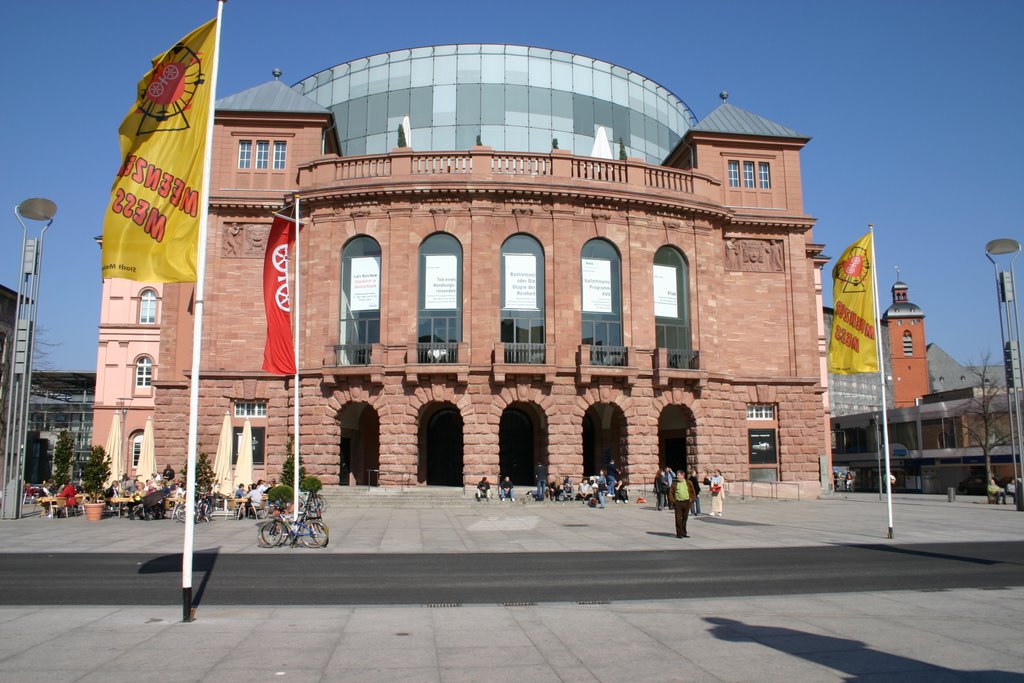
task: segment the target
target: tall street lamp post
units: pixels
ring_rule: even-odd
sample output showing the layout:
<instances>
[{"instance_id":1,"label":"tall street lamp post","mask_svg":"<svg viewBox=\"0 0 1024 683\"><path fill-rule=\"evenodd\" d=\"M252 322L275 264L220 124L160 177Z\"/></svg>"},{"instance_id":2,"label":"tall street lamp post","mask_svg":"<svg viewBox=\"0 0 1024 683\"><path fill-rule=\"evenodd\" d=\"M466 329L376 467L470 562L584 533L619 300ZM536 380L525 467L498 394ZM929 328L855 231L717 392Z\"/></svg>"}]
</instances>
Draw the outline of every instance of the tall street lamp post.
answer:
<instances>
[{"instance_id":1,"label":"tall street lamp post","mask_svg":"<svg viewBox=\"0 0 1024 683\"><path fill-rule=\"evenodd\" d=\"M58 209L53 201L43 198L25 199L13 209L23 231L22 252L22 270L18 285L13 353L8 390L5 433L2 514L2 519L15 519L21 516L23 481L27 443L29 399L31 391L32 369L44 236ZM45 222L37 238L28 238L28 228L24 219Z\"/></svg>"},{"instance_id":2,"label":"tall street lamp post","mask_svg":"<svg viewBox=\"0 0 1024 683\"><path fill-rule=\"evenodd\" d=\"M1013 270L1015 261L1021 250L1021 245L1017 240L1006 238L989 241L985 247L986 255L993 265L996 278L1002 344L1007 387L1007 409L1010 428L1011 454L1015 483L1015 504L1017 511L1024 511L1024 496L1019 483L1024 465L1021 461L1024 444L1020 398L1022 383L1019 309L1017 304ZM1010 256L1006 269L1001 268L994 256Z\"/></svg>"}]
</instances>

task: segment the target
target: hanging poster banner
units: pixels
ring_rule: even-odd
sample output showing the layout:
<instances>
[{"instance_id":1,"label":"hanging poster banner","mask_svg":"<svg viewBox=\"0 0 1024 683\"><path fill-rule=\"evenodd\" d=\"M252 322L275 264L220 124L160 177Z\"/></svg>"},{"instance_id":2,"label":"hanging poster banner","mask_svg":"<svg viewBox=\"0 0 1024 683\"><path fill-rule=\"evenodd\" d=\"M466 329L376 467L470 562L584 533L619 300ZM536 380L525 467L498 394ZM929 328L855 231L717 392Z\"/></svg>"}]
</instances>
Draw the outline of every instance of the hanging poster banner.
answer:
<instances>
[{"instance_id":1,"label":"hanging poster banner","mask_svg":"<svg viewBox=\"0 0 1024 683\"><path fill-rule=\"evenodd\" d=\"M350 311L375 311L380 309L380 257L359 257L351 259L350 274Z\"/></svg>"},{"instance_id":2,"label":"hanging poster banner","mask_svg":"<svg viewBox=\"0 0 1024 683\"><path fill-rule=\"evenodd\" d=\"M425 256L424 275L424 308L432 310L454 310L458 308L457 303L458 276L457 269L458 260L455 254L429 254Z\"/></svg>"},{"instance_id":3,"label":"hanging poster banner","mask_svg":"<svg viewBox=\"0 0 1024 683\"><path fill-rule=\"evenodd\" d=\"M582 311L590 313L612 313L612 296L611 263L608 259L593 259L583 258L581 262L582 278Z\"/></svg>"},{"instance_id":4,"label":"hanging poster banner","mask_svg":"<svg viewBox=\"0 0 1024 683\"><path fill-rule=\"evenodd\" d=\"M653 265L653 284L655 311L655 316L677 318L678 314L677 269L673 266Z\"/></svg>"},{"instance_id":5,"label":"hanging poster banner","mask_svg":"<svg viewBox=\"0 0 1024 683\"><path fill-rule=\"evenodd\" d=\"M536 257L532 254L504 254L504 261L505 268L504 277L505 288L503 308L517 310L538 310L537 301L537 286Z\"/></svg>"}]
</instances>

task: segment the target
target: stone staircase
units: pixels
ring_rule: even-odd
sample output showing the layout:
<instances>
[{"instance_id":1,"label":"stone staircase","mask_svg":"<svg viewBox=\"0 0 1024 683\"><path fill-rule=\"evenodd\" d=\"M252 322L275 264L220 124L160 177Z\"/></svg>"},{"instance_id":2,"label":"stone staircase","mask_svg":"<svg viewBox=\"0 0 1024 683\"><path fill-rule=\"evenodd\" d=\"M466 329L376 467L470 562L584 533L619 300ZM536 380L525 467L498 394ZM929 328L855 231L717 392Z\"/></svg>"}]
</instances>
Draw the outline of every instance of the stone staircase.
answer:
<instances>
[{"instance_id":1,"label":"stone staircase","mask_svg":"<svg viewBox=\"0 0 1024 683\"><path fill-rule=\"evenodd\" d=\"M431 486L392 487L341 486L324 486L320 494L325 500L329 509L360 508L423 509L468 507L481 504L474 499L474 488ZM496 499L486 504L499 504Z\"/></svg>"}]
</instances>

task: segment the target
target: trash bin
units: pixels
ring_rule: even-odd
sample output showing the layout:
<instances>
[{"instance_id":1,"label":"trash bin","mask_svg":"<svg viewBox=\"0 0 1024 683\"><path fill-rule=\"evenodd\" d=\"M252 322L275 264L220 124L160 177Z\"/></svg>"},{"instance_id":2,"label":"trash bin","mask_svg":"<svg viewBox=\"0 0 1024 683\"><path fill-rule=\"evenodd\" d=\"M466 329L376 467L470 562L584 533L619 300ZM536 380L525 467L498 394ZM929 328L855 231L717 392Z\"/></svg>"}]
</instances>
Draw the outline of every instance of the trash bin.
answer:
<instances>
[{"instance_id":1,"label":"trash bin","mask_svg":"<svg viewBox=\"0 0 1024 683\"><path fill-rule=\"evenodd\" d=\"M956 502L956 491L955 487L948 487L947 490L947 496L948 502Z\"/></svg>"}]
</instances>

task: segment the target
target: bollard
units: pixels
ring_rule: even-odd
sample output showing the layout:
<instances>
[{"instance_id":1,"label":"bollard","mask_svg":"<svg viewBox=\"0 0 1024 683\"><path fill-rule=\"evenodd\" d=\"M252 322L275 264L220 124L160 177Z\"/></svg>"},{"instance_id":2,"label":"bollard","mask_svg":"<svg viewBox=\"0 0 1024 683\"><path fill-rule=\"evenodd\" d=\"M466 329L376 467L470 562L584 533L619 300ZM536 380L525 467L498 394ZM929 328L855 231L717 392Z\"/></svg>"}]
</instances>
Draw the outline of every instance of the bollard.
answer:
<instances>
[{"instance_id":1,"label":"bollard","mask_svg":"<svg viewBox=\"0 0 1024 683\"><path fill-rule=\"evenodd\" d=\"M953 487L949 487L947 490L947 496L948 502L956 502L956 489Z\"/></svg>"}]
</instances>

